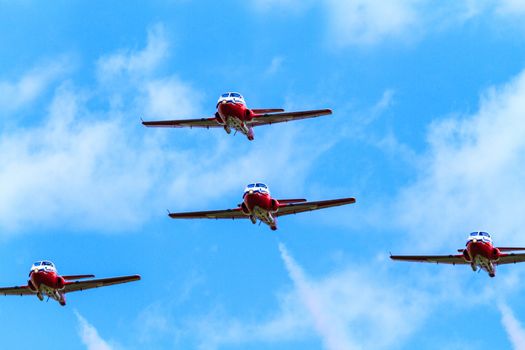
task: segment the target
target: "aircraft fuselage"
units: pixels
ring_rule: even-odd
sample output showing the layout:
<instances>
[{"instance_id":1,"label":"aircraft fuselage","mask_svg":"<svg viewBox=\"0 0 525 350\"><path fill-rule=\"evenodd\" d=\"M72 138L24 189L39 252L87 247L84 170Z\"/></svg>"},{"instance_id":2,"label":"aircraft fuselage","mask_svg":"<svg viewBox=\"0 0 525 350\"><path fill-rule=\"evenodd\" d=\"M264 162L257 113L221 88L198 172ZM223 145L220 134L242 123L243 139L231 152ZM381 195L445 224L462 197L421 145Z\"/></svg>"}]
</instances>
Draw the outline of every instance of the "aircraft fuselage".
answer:
<instances>
[{"instance_id":1,"label":"aircraft fuselage","mask_svg":"<svg viewBox=\"0 0 525 350\"><path fill-rule=\"evenodd\" d=\"M273 230L277 230L277 220L272 214L278 212L279 204L277 200L271 198L271 196L267 193L262 193L254 191L245 193L243 200L242 207L243 212L247 215L249 215L253 223L258 219L268 225Z\"/></svg>"},{"instance_id":2,"label":"aircraft fuselage","mask_svg":"<svg viewBox=\"0 0 525 350\"><path fill-rule=\"evenodd\" d=\"M216 119L219 124L223 125L227 133L230 133L232 128L247 136L248 140L253 140L254 138L253 128L249 126L245 123L253 118L253 112L242 103L224 100L218 103L217 108Z\"/></svg>"},{"instance_id":3,"label":"aircraft fuselage","mask_svg":"<svg viewBox=\"0 0 525 350\"><path fill-rule=\"evenodd\" d=\"M38 270L40 271L31 271L29 278L28 285L31 290L36 293L38 298L43 301L43 296L46 295L51 298L59 302L63 307L65 304L65 296L60 290L64 288L65 283L64 279L60 276L54 271Z\"/></svg>"},{"instance_id":4,"label":"aircraft fuselage","mask_svg":"<svg viewBox=\"0 0 525 350\"><path fill-rule=\"evenodd\" d=\"M495 277L496 270L494 263L499 259L500 253L497 248L493 247L492 243L478 240L473 240L468 242L466 248L463 253L465 260L470 263L473 270L476 271L478 267L484 270L488 273L490 277Z\"/></svg>"}]
</instances>

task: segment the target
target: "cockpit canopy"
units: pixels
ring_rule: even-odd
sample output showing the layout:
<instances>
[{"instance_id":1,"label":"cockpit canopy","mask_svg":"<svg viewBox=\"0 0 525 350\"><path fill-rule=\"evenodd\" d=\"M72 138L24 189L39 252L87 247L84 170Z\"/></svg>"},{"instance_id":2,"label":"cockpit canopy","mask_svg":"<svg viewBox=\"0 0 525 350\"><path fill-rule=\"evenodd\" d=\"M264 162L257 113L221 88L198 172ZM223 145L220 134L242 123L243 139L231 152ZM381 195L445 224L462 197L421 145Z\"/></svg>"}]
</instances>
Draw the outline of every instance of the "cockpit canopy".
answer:
<instances>
[{"instance_id":1,"label":"cockpit canopy","mask_svg":"<svg viewBox=\"0 0 525 350\"><path fill-rule=\"evenodd\" d=\"M490 234L486 232L477 231L469 234L468 241L476 240L479 241L488 242L492 242L492 240Z\"/></svg>"},{"instance_id":2,"label":"cockpit canopy","mask_svg":"<svg viewBox=\"0 0 525 350\"><path fill-rule=\"evenodd\" d=\"M262 183L252 183L247 185L244 191L244 195L245 194L249 192L257 192L267 194L271 193L270 192L268 186Z\"/></svg>"},{"instance_id":3,"label":"cockpit canopy","mask_svg":"<svg viewBox=\"0 0 525 350\"><path fill-rule=\"evenodd\" d=\"M221 95L218 100L218 104L223 102L230 102L237 103L245 105L245 101L243 97L240 93L234 92L226 92Z\"/></svg>"},{"instance_id":4,"label":"cockpit canopy","mask_svg":"<svg viewBox=\"0 0 525 350\"><path fill-rule=\"evenodd\" d=\"M34 263L33 262L32 269L53 269L53 270L55 269L55 265L52 262L48 261L38 261Z\"/></svg>"}]
</instances>

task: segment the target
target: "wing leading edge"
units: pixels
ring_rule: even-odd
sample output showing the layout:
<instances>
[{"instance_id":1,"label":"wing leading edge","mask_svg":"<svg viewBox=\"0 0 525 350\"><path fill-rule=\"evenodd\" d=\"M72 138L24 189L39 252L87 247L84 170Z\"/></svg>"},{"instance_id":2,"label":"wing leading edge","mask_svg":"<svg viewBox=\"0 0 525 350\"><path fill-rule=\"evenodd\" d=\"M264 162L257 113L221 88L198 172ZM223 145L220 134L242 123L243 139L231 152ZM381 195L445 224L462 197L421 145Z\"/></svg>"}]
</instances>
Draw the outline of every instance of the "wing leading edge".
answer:
<instances>
[{"instance_id":1,"label":"wing leading edge","mask_svg":"<svg viewBox=\"0 0 525 350\"><path fill-rule=\"evenodd\" d=\"M343 205L352 204L356 202L356 198L343 198L339 199L328 200L307 202L289 203L285 203L281 205L275 215L277 216L281 216L300 213L303 212L316 210Z\"/></svg>"},{"instance_id":2,"label":"wing leading edge","mask_svg":"<svg viewBox=\"0 0 525 350\"><path fill-rule=\"evenodd\" d=\"M239 207L234 209L219 210L205 211L189 212L179 213L169 213L169 217L175 219L195 219L199 218L218 219L235 219L248 218L242 211Z\"/></svg>"},{"instance_id":3,"label":"wing leading edge","mask_svg":"<svg viewBox=\"0 0 525 350\"><path fill-rule=\"evenodd\" d=\"M282 109L254 109L252 110L255 114L252 120L246 122L247 125L252 126L258 126L278 123L317 117L332 114L331 109L325 109L294 112L286 112ZM147 127L162 127L181 128L185 127L196 128L220 128L224 125L219 124L215 117L209 118L188 119L174 120L152 121L142 121L142 124Z\"/></svg>"},{"instance_id":4,"label":"wing leading edge","mask_svg":"<svg viewBox=\"0 0 525 350\"><path fill-rule=\"evenodd\" d=\"M143 121L142 124L147 127L163 127L180 128L184 127L197 128L217 128L222 126L218 124L215 118L202 118L198 119L175 120L153 121Z\"/></svg>"},{"instance_id":5,"label":"wing leading edge","mask_svg":"<svg viewBox=\"0 0 525 350\"><path fill-rule=\"evenodd\" d=\"M126 283L140 280L142 278L138 275L132 275L128 276L123 276L117 277L96 279L85 281L81 281L67 282L64 288L64 292L66 293L85 290L95 288L103 287L118 284Z\"/></svg>"},{"instance_id":6,"label":"wing leading edge","mask_svg":"<svg viewBox=\"0 0 525 350\"><path fill-rule=\"evenodd\" d=\"M463 255L412 255L400 256L392 255L389 257L393 260L403 261L418 262L432 263L443 264L453 264L451 265L460 264L470 264L464 259Z\"/></svg>"},{"instance_id":7,"label":"wing leading edge","mask_svg":"<svg viewBox=\"0 0 525 350\"><path fill-rule=\"evenodd\" d=\"M29 289L28 286L15 286L13 287L8 287L0 288L0 295L6 295L4 296L11 295L17 295L21 296L28 295L32 295L35 293Z\"/></svg>"},{"instance_id":8,"label":"wing leading edge","mask_svg":"<svg viewBox=\"0 0 525 350\"><path fill-rule=\"evenodd\" d=\"M248 125L253 126L257 126L266 125L297 120L312 118L332 114L332 111L329 109L319 109L321 110L316 110L293 112L272 113L262 114L256 114L253 119L247 122Z\"/></svg>"},{"instance_id":9,"label":"wing leading edge","mask_svg":"<svg viewBox=\"0 0 525 350\"><path fill-rule=\"evenodd\" d=\"M130 276L122 276L118 277L97 279L86 281L80 281L66 282L63 290L65 293L107 286L135 281L140 280L140 275L132 275ZM0 295L17 295L22 296L27 295L31 295L36 294L27 286L16 286L10 287L0 288ZM66 280L74 277L79 278L89 278L94 275L78 275L76 276L61 276Z\"/></svg>"},{"instance_id":10,"label":"wing leading edge","mask_svg":"<svg viewBox=\"0 0 525 350\"><path fill-rule=\"evenodd\" d=\"M504 254L500 255L499 259L494 263L498 265L509 264L514 263L525 262L525 254L523 253L519 254L511 253L509 254Z\"/></svg>"}]
</instances>

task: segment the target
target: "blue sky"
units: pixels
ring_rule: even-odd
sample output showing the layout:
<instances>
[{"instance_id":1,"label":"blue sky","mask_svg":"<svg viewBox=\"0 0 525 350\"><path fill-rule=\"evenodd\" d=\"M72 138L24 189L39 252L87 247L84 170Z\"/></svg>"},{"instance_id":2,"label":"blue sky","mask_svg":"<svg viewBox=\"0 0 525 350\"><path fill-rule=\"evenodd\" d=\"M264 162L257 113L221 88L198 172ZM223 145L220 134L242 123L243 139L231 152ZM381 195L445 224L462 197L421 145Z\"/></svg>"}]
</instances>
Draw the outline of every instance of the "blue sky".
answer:
<instances>
[{"instance_id":1,"label":"blue sky","mask_svg":"<svg viewBox=\"0 0 525 350\"><path fill-rule=\"evenodd\" d=\"M497 245L524 245L525 161L525 6L517 1L445 1L438 4L424 0L365 1L264 0L209 2L183 0L113 3L98 1L58 1L45 5L27 0L14 3L0 0L0 240L1 286L24 284L31 262L50 258L62 274L95 273L98 277L140 273L141 282L68 295L67 308L30 298L4 297L0 302L3 347L70 349L330 349L523 349L525 338L525 307L522 300L525 265L502 266L495 280L461 267L392 263L387 253L451 253L463 246L468 232L480 229L491 232ZM251 107L288 109L331 108L334 116L256 129L255 142L217 130L156 130L143 128L139 120L210 116L220 92L240 90ZM311 200L355 196L356 205L282 218L277 232L245 222L169 220L165 211L226 208L238 203L247 181L266 181L275 197L305 197Z\"/></svg>"}]
</instances>

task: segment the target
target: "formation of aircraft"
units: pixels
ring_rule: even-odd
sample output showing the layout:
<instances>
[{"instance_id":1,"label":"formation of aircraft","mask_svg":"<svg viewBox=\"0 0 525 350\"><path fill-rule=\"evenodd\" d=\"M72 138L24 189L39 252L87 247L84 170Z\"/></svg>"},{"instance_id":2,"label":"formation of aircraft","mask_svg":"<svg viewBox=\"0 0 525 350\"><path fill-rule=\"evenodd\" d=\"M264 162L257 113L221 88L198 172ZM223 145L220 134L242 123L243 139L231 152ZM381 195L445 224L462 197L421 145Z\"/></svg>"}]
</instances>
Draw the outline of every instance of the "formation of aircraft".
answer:
<instances>
[{"instance_id":1,"label":"formation of aircraft","mask_svg":"<svg viewBox=\"0 0 525 350\"><path fill-rule=\"evenodd\" d=\"M322 209L332 207L355 203L355 198L346 198L318 201L309 202L305 199L275 199L271 197L268 186L262 183L253 183L247 185L244 191L243 200L237 207L232 209L177 213L169 213L169 216L174 219L193 219L197 218L218 219L236 219L249 218L254 225L258 220L266 224L273 230L277 230L277 217L281 216Z\"/></svg>"},{"instance_id":2,"label":"formation of aircraft","mask_svg":"<svg viewBox=\"0 0 525 350\"><path fill-rule=\"evenodd\" d=\"M470 233L466 244L466 248L457 250L461 254L441 255L421 255L391 256L391 259L403 261L422 262L444 264L453 264L470 265L473 271L477 271L478 269L484 270L488 273L490 277L495 277L497 265L509 264L513 264L525 261L525 253L513 253L513 251L524 251L525 247L494 247L491 236L486 232L477 232Z\"/></svg>"},{"instance_id":3,"label":"formation of aircraft","mask_svg":"<svg viewBox=\"0 0 525 350\"><path fill-rule=\"evenodd\" d=\"M273 230L277 230L277 217L355 203L355 198L343 198L309 202L305 199L276 199L271 197L268 186L259 182L247 184L243 194L242 202L232 209L175 213L169 213L169 217L176 219L194 219L198 218L217 219L249 219L254 225L258 222L266 224ZM316 117L331 114L331 109L326 109L291 112L286 112L282 109L248 109L242 95L236 92L228 92L221 95L217 103L215 116L210 118L157 121L142 121L146 127L176 127L223 128L229 135L232 129L242 133L250 140L254 139L253 127ZM72 292L131 282L140 280L140 275L134 275L95 279L93 275L59 275L53 263L49 261L38 261L32 265L27 285L0 288L0 295L36 295L41 302L45 297L54 299L63 307L66 303L65 294ZM494 247L490 235L485 232L477 231L469 234L465 249L458 249L459 254L443 255L390 255L392 260L446 264L470 265L473 271L484 270L491 277L495 277L497 265L525 262L525 253L515 253L515 251L525 251L525 247Z\"/></svg>"},{"instance_id":4,"label":"formation of aircraft","mask_svg":"<svg viewBox=\"0 0 525 350\"><path fill-rule=\"evenodd\" d=\"M245 135L250 141L254 139L253 127L329 115L333 112L329 109L325 109L290 112L275 108L253 109L248 108L242 95L236 92L228 92L221 95L217 103L214 117L209 118L178 120L156 121L142 121L143 125L150 127L177 127L223 128L229 135L233 129ZM258 221L266 224L273 230L277 229L277 217L281 216L348 204L355 203L355 198L346 198L309 202L304 199L284 199L278 200L271 197L268 187L261 183L248 184L244 192L243 202L233 209L182 213L169 213L170 218L205 218L224 219L249 218L254 224ZM32 265L27 285L0 288L0 295L36 295L41 302L46 296L55 300L62 306L66 305L65 294L72 292L141 280L139 275L132 275L98 279L94 279L95 275L59 275L53 263L49 261L38 261Z\"/></svg>"},{"instance_id":5,"label":"formation of aircraft","mask_svg":"<svg viewBox=\"0 0 525 350\"><path fill-rule=\"evenodd\" d=\"M164 127L181 128L185 127L196 128L223 128L229 135L233 129L245 135L250 140L254 139L253 127L316 117L333 114L330 109L311 110L292 112L285 112L284 109L269 108L259 109L250 109L248 108L242 95L236 92L228 92L221 95L218 100L216 107L216 112L213 117L193 119L154 121L142 121L143 125L150 127Z\"/></svg>"},{"instance_id":6,"label":"formation of aircraft","mask_svg":"<svg viewBox=\"0 0 525 350\"><path fill-rule=\"evenodd\" d=\"M29 279L26 285L0 288L0 295L16 295L20 296L31 295L36 295L39 300L43 301L45 296L54 299L62 306L66 306L65 294L72 292L79 291L135 281L140 280L140 275L134 275L97 279L93 279L95 275L59 275L53 263L49 261L38 261L33 264L29 273Z\"/></svg>"}]
</instances>

